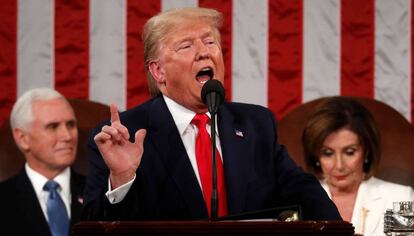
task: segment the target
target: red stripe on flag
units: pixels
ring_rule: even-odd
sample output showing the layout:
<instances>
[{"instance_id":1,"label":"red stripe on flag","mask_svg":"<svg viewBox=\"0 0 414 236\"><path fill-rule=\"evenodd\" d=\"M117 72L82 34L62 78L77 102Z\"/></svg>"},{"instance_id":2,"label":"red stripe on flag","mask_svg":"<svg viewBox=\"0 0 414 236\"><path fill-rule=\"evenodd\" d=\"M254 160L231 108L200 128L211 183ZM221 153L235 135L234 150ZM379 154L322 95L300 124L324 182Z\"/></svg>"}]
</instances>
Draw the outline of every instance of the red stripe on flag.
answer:
<instances>
[{"instance_id":1,"label":"red stripe on flag","mask_svg":"<svg viewBox=\"0 0 414 236\"><path fill-rule=\"evenodd\" d=\"M130 108L143 102L150 97L146 77L144 63L143 46L141 37L142 33L142 29L146 21L151 17L161 11L161 5L160 1L152 1L130 0L127 3L127 77L127 108Z\"/></svg>"},{"instance_id":2,"label":"red stripe on flag","mask_svg":"<svg viewBox=\"0 0 414 236\"><path fill-rule=\"evenodd\" d=\"M361 1L359 0L342 0L341 3L341 95L355 96L374 97L374 49L375 9L375 4L374 0Z\"/></svg>"},{"instance_id":3,"label":"red stripe on flag","mask_svg":"<svg viewBox=\"0 0 414 236\"><path fill-rule=\"evenodd\" d=\"M221 32L222 47L224 63L226 72L225 73L225 86L224 84L226 95L226 100L231 101L232 95L231 91L232 91L232 42L232 24L233 6L232 1L227 1L205 0L199 0L199 6L201 7L212 8L217 10L223 14L224 19L224 23Z\"/></svg>"},{"instance_id":4,"label":"red stripe on flag","mask_svg":"<svg viewBox=\"0 0 414 236\"><path fill-rule=\"evenodd\" d=\"M0 4L0 75L0 126L8 119L12 107L16 99L17 95L17 59L17 1L13 0L3 0Z\"/></svg>"},{"instance_id":5,"label":"red stripe on flag","mask_svg":"<svg viewBox=\"0 0 414 236\"><path fill-rule=\"evenodd\" d=\"M290 111L302 103L302 65L303 55L302 51L303 33L303 0L276 0L274 1L269 1L269 49L268 88L268 107L271 109L279 120Z\"/></svg>"},{"instance_id":6,"label":"red stripe on flag","mask_svg":"<svg viewBox=\"0 0 414 236\"><path fill-rule=\"evenodd\" d=\"M65 96L69 98L79 98L88 99L89 95L89 1L79 0L68 1L62 0L55 0L55 23L54 27L55 31L55 89L59 91Z\"/></svg>"}]
</instances>

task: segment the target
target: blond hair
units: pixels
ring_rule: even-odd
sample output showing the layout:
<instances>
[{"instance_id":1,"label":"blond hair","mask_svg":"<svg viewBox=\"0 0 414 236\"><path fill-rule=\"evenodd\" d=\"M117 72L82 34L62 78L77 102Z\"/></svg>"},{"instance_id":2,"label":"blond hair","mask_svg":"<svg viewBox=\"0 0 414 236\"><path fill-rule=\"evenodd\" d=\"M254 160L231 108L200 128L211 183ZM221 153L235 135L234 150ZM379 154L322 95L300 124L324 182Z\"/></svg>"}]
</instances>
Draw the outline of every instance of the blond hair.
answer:
<instances>
[{"instance_id":1,"label":"blond hair","mask_svg":"<svg viewBox=\"0 0 414 236\"><path fill-rule=\"evenodd\" d=\"M149 70L149 63L157 59L157 53L167 35L168 35L178 26L185 22L192 22L195 20L201 20L207 22L213 29L220 43L220 35L219 30L221 27L223 22L223 18L221 13L213 9L203 8L180 8L178 9L174 9L159 13L148 20L144 26L142 36L144 47L144 58L146 75L151 96L157 96L160 92L154 79Z\"/></svg>"}]
</instances>

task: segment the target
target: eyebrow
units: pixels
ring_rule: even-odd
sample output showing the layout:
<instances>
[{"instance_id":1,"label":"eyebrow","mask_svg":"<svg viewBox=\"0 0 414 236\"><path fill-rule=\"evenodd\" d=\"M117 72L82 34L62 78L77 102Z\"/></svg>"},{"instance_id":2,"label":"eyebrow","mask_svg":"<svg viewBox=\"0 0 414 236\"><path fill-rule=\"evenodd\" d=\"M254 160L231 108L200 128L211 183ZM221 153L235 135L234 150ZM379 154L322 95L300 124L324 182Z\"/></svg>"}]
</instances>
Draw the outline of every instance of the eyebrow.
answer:
<instances>
[{"instance_id":1,"label":"eyebrow","mask_svg":"<svg viewBox=\"0 0 414 236\"><path fill-rule=\"evenodd\" d=\"M351 144L344 147L342 148L348 148L361 146L361 144L359 143L354 143L356 144ZM331 147L324 145L323 145L321 149L327 148L328 149L333 149Z\"/></svg>"},{"instance_id":2,"label":"eyebrow","mask_svg":"<svg viewBox=\"0 0 414 236\"><path fill-rule=\"evenodd\" d=\"M179 44L186 41L190 41L193 40L193 37L187 36L177 41L174 45ZM201 38L205 38L210 36L214 36L214 35L213 31L209 30L205 32L201 35Z\"/></svg>"},{"instance_id":3,"label":"eyebrow","mask_svg":"<svg viewBox=\"0 0 414 236\"><path fill-rule=\"evenodd\" d=\"M346 148L356 147L361 146L359 143L355 143L357 144L352 144L345 147Z\"/></svg>"},{"instance_id":4,"label":"eyebrow","mask_svg":"<svg viewBox=\"0 0 414 236\"><path fill-rule=\"evenodd\" d=\"M46 127L50 125L59 124L62 122L58 121L52 121L54 120L50 121L44 124L45 128ZM77 120L75 119L71 119L63 121L63 123L67 124L68 123L77 123Z\"/></svg>"}]
</instances>

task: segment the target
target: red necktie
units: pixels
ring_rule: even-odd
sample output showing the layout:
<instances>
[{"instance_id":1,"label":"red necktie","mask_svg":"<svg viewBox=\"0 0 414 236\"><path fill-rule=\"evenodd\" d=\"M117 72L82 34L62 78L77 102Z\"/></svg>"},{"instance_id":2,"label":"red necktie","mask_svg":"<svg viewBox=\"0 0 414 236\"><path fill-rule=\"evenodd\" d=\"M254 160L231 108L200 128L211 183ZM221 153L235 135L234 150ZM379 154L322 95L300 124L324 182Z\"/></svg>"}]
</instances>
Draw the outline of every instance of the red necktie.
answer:
<instances>
[{"instance_id":1,"label":"red necktie","mask_svg":"<svg viewBox=\"0 0 414 236\"><path fill-rule=\"evenodd\" d=\"M208 211L210 217L211 215L211 205L212 183L212 149L210 136L206 129L206 125L210 119L206 114L196 114L192 121L193 124L197 126L198 130L196 141L196 158L203 191L204 197ZM222 161L219 153L216 148L217 179L218 197L218 216L227 216L227 203Z\"/></svg>"}]
</instances>

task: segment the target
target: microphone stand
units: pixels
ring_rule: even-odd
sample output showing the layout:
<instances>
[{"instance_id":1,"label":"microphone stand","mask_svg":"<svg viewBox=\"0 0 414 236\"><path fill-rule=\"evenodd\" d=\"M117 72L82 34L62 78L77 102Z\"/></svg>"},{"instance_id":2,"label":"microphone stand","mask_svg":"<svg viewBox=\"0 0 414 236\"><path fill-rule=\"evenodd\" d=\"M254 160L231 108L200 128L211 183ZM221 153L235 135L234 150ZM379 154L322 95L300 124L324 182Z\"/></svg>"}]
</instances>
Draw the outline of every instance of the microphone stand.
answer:
<instances>
[{"instance_id":1,"label":"microphone stand","mask_svg":"<svg viewBox=\"0 0 414 236\"><path fill-rule=\"evenodd\" d=\"M210 111L211 117L211 131L212 155L212 182L213 180L212 186L211 207L211 220L217 220L218 216L218 197L217 186L217 182L216 151L216 111Z\"/></svg>"},{"instance_id":2,"label":"microphone stand","mask_svg":"<svg viewBox=\"0 0 414 236\"><path fill-rule=\"evenodd\" d=\"M210 79L203 87L201 93L201 97L204 103L208 106L208 110L211 116L211 124L210 128L212 151L212 182L211 205L211 213L210 220L218 220L218 203L219 205L217 186L217 177L216 144L216 115L219 107L224 101L224 88L219 80Z\"/></svg>"}]
</instances>

